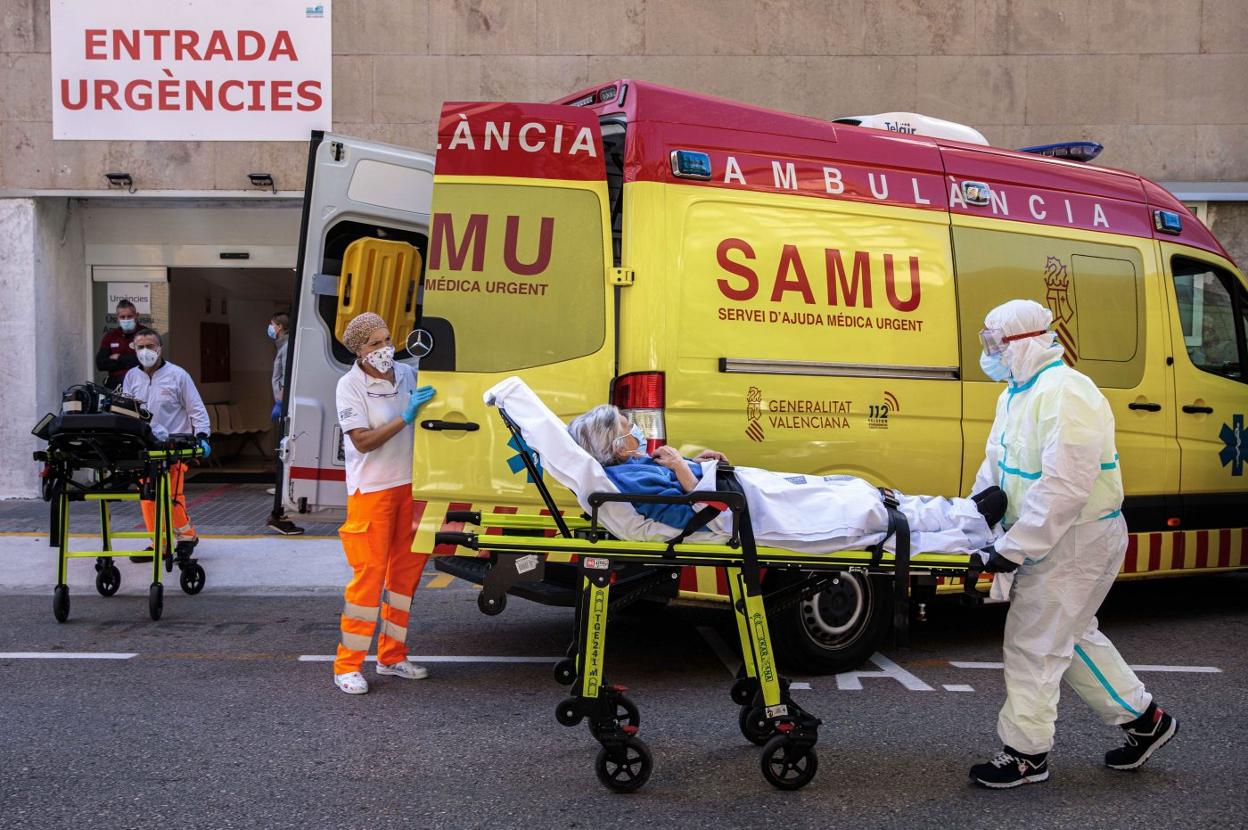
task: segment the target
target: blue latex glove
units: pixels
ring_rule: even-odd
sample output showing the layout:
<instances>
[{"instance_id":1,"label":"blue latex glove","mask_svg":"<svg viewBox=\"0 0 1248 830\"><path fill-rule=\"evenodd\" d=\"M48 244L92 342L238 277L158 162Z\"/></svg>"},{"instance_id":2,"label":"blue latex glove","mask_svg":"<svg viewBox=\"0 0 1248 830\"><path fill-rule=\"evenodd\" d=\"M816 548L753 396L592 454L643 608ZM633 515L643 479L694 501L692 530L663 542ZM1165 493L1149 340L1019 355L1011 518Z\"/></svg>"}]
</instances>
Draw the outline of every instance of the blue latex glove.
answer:
<instances>
[{"instance_id":1,"label":"blue latex glove","mask_svg":"<svg viewBox=\"0 0 1248 830\"><path fill-rule=\"evenodd\" d=\"M411 394L406 408L402 416L404 421L408 424L412 424L415 420L418 412L421 407L434 397L436 390L431 386L423 386L418 388Z\"/></svg>"},{"instance_id":2,"label":"blue latex glove","mask_svg":"<svg viewBox=\"0 0 1248 830\"><path fill-rule=\"evenodd\" d=\"M281 402L276 402L276 400L271 411L270 419L273 421L279 420L281 416Z\"/></svg>"},{"instance_id":3,"label":"blue latex glove","mask_svg":"<svg viewBox=\"0 0 1248 830\"><path fill-rule=\"evenodd\" d=\"M202 454L202 458L208 458L211 454L211 447L207 437L201 434L199 437L199 444Z\"/></svg>"}]
</instances>

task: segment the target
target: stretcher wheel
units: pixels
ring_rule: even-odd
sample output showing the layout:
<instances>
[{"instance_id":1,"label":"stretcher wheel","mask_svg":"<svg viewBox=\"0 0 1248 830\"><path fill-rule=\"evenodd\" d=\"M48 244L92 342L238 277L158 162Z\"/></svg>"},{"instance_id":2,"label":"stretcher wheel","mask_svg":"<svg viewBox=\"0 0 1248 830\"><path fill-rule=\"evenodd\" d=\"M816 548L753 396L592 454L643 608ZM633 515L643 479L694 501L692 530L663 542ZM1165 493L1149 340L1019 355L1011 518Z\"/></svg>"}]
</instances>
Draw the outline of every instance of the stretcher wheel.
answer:
<instances>
[{"instance_id":1,"label":"stretcher wheel","mask_svg":"<svg viewBox=\"0 0 1248 830\"><path fill-rule=\"evenodd\" d=\"M182 566L179 581L181 589L188 595L198 594L204 587L206 576L204 569L195 561Z\"/></svg>"},{"instance_id":2,"label":"stretcher wheel","mask_svg":"<svg viewBox=\"0 0 1248 830\"><path fill-rule=\"evenodd\" d=\"M755 678L745 677L741 677L734 682L731 688L730 694L732 701L740 706L747 706L753 701L759 686L758 682Z\"/></svg>"},{"instance_id":3,"label":"stretcher wheel","mask_svg":"<svg viewBox=\"0 0 1248 830\"><path fill-rule=\"evenodd\" d=\"M502 613L506 606L506 594L495 597L491 597L484 593L478 595L477 600L478 608L482 613L490 616L494 616Z\"/></svg>"},{"instance_id":4,"label":"stretcher wheel","mask_svg":"<svg viewBox=\"0 0 1248 830\"><path fill-rule=\"evenodd\" d=\"M625 696L620 696L615 699L616 707L615 718L618 726L623 727L625 726L640 727L640 715L639 710L635 703Z\"/></svg>"},{"instance_id":5,"label":"stretcher wheel","mask_svg":"<svg viewBox=\"0 0 1248 830\"><path fill-rule=\"evenodd\" d=\"M814 778L818 767L818 759L814 748L809 746L803 750L798 746L797 742L785 735L777 734L766 743L761 759L761 770L766 780L775 787L782 790L796 790L802 788Z\"/></svg>"},{"instance_id":6,"label":"stretcher wheel","mask_svg":"<svg viewBox=\"0 0 1248 830\"><path fill-rule=\"evenodd\" d=\"M567 698L558 705L555 713L557 722L564 726L571 727L578 725L583 718L579 711L576 698Z\"/></svg>"},{"instance_id":7,"label":"stretcher wheel","mask_svg":"<svg viewBox=\"0 0 1248 830\"><path fill-rule=\"evenodd\" d=\"M60 623L64 623L68 619L70 607L70 599L68 586L64 584L59 584L54 588L53 607L54 617Z\"/></svg>"},{"instance_id":8,"label":"stretcher wheel","mask_svg":"<svg viewBox=\"0 0 1248 830\"><path fill-rule=\"evenodd\" d=\"M739 728L743 736L752 743L762 746L768 743L776 734L771 719L766 716L762 706L744 706L740 708L739 719Z\"/></svg>"},{"instance_id":9,"label":"stretcher wheel","mask_svg":"<svg viewBox=\"0 0 1248 830\"><path fill-rule=\"evenodd\" d=\"M554 677L557 683L564 685L568 685L574 682L576 677L575 664L573 660L568 659L564 659L555 664L554 669Z\"/></svg>"},{"instance_id":10,"label":"stretcher wheel","mask_svg":"<svg viewBox=\"0 0 1248 830\"><path fill-rule=\"evenodd\" d=\"M650 776L653 764L651 752L645 743L635 737L629 736L613 748L603 747L598 754L595 768L597 776L604 786L616 792L625 793L634 792L643 786Z\"/></svg>"},{"instance_id":11,"label":"stretcher wheel","mask_svg":"<svg viewBox=\"0 0 1248 830\"><path fill-rule=\"evenodd\" d=\"M156 621L160 619L163 611L163 584L154 581L149 588L149 601L148 606L149 614L152 620Z\"/></svg>"},{"instance_id":12,"label":"stretcher wheel","mask_svg":"<svg viewBox=\"0 0 1248 830\"><path fill-rule=\"evenodd\" d=\"M108 597L112 596L119 590L121 578L119 569L115 565L109 564L103 566L98 570L95 581L97 591L101 596Z\"/></svg>"}]
</instances>

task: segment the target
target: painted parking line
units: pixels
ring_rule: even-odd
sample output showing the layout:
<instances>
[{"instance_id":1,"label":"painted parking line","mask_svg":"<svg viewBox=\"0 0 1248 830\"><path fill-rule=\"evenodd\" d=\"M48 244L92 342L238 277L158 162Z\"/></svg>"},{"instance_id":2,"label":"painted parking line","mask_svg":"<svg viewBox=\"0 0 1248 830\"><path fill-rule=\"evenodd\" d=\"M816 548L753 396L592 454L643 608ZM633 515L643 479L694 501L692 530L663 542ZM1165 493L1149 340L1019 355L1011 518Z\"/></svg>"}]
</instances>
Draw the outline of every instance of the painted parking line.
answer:
<instances>
[{"instance_id":1,"label":"painted parking line","mask_svg":"<svg viewBox=\"0 0 1248 830\"><path fill-rule=\"evenodd\" d=\"M504 664L553 664L564 658L557 656L504 656L482 655L409 655L407 659L412 662L421 663L481 663ZM332 662L336 659L335 655L301 655L296 659L300 662ZM376 662L376 656L367 656L365 661Z\"/></svg>"},{"instance_id":2,"label":"painted parking line","mask_svg":"<svg viewBox=\"0 0 1248 830\"><path fill-rule=\"evenodd\" d=\"M975 691L972 686L964 684L942 684L945 690L951 692L971 693Z\"/></svg>"},{"instance_id":3,"label":"painted parking line","mask_svg":"<svg viewBox=\"0 0 1248 830\"><path fill-rule=\"evenodd\" d=\"M90 652L0 652L0 660L7 659L37 659L46 660L63 659L86 660L128 660L136 657L138 653Z\"/></svg>"},{"instance_id":4,"label":"painted parking line","mask_svg":"<svg viewBox=\"0 0 1248 830\"><path fill-rule=\"evenodd\" d=\"M428 580L425 587L432 589L440 589L448 587L455 579L453 575L446 573L439 573Z\"/></svg>"},{"instance_id":5,"label":"painted parking line","mask_svg":"<svg viewBox=\"0 0 1248 830\"><path fill-rule=\"evenodd\" d=\"M1210 666L1188 666L1142 664L1129 666L1133 671L1140 672L1196 673L1222 673L1221 668ZM1004 664L999 662L950 661L950 665L956 668L967 669L977 669L1000 670L1004 669Z\"/></svg>"}]
</instances>

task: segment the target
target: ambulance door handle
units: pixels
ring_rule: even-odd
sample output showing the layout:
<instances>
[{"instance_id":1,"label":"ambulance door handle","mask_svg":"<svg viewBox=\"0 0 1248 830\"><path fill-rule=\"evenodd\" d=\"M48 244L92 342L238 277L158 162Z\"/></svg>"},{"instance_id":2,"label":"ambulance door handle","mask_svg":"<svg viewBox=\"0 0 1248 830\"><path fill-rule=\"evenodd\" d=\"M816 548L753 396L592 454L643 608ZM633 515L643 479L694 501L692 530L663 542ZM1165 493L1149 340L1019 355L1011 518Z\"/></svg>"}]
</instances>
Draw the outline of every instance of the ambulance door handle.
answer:
<instances>
[{"instance_id":1,"label":"ambulance door handle","mask_svg":"<svg viewBox=\"0 0 1248 830\"><path fill-rule=\"evenodd\" d=\"M1212 407L1200 405L1182 405L1182 411L1189 414L1211 414L1215 411Z\"/></svg>"},{"instance_id":2,"label":"ambulance door handle","mask_svg":"<svg viewBox=\"0 0 1248 830\"><path fill-rule=\"evenodd\" d=\"M423 429L435 431L457 430L469 432L480 430L479 424L472 422L458 422L438 420L428 420L420 422Z\"/></svg>"},{"instance_id":3,"label":"ambulance door handle","mask_svg":"<svg viewBox=\"0 0 1248 830\"><path fill-rule=\"evenodd\" d=\"M1160 411L1162 408L1161 404L1148 402L1133 402L1128 404L1128 408L1132 410L1141 410L1153 412Z\"/></svg>"}]
</instances>

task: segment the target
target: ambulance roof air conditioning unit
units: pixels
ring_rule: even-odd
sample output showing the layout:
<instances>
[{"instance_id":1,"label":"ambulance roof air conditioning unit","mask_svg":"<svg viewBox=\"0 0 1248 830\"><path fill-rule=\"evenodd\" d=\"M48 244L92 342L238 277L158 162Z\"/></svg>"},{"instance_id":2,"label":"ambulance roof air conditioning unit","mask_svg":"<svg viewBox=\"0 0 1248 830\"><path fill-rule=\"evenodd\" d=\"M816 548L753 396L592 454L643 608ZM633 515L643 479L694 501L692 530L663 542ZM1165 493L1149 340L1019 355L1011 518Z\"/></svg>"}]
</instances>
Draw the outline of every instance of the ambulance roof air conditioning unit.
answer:
<instances>
[{"instance_id":1,"label":"ambulance roof air conditioning unit","mask_svg":"<svg viewBox=\"0 0 1248 830\"><path fill-rule=\"evenodd\" d=\"M909 112L890 112L871 115L854 116L834 119L834 123L840 123L905 134L942 138L980 145L989 145L988 141L980 132L969 126L937 118Z\"/></svg>"}]
</instances>

